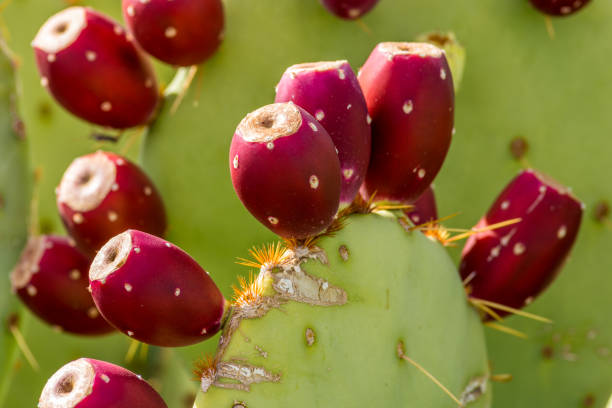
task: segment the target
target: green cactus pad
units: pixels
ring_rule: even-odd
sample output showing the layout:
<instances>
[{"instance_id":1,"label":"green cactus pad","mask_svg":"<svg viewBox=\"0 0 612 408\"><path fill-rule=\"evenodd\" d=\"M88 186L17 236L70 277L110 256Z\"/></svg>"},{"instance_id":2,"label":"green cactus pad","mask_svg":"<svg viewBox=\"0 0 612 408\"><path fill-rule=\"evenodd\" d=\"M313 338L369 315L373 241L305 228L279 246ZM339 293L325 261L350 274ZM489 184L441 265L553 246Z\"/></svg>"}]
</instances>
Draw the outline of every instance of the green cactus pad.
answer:
<instances>
[{"instance_id":1,"label":"green cactus pad","mask_svg":"<svg viewBox=\"0 0 612 408\"><path fill-rule=\"evenodd\" d=\"M214 385L197 399L196 407L231 407L234 401L241 401L249 408L265 407L418 406L453 407L455 403L418 370L397 356L398 341L404 342L406 355L421 364L459 397L472 380L483 379L484 393L468 406L488 407L491 395L487 388L488 367L482 328L477 314L469 307L464 290L453 265L441 245L432 242L419 232L406 233L395 218L384 218L374 215L349 217L348 225L334 237L321 239L320 244L324 254L313 252L317 258L306 261L296 268L287 267L270 273L267 283L276 297L297 299L284 302L274 297L264 298L272 307L264 316L259 305L254 318L239 319L243 313L249 314L255 306L245 306L235 312L223 335L223 343L229 341L222 356L218 353L217 384L241 389L222 388ZM255 381L247 393L246 386L250 381Z\"/></svg>"}]
</instances>

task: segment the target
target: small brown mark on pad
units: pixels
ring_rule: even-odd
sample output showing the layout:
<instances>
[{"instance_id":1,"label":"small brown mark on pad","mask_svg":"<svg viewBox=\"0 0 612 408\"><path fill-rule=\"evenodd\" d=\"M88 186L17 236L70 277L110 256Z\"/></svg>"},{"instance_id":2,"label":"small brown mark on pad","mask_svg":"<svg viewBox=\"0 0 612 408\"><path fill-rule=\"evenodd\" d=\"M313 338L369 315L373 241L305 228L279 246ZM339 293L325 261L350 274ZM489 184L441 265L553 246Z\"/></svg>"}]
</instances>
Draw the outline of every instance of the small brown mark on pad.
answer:
<instances>
[{"instance_id":1,"label":"small brown mark on pad","mask_svg":"<svg viewBox=\"0 0 612 408\"><path fill-rule=\"evenodd\" d=\"M306 328L305 333L306 342L307 346L311 346L315 343L316 339L314 330L311 328Z\"/></svg>"}]
</instances>

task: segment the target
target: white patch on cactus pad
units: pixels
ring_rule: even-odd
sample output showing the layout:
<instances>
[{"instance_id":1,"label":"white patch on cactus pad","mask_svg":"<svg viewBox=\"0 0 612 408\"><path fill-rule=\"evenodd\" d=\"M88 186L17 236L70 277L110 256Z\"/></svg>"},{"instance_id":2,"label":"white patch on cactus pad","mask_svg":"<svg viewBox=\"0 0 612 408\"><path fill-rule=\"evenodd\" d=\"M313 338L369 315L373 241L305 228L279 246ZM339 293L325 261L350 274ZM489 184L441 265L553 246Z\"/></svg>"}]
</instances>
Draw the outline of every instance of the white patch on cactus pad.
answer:
<instances>
[{"instance_id":1,"label":"white patch on cactus pad","mask_svg":"<svg viewBox=\"0 0 612 408\"><path fill-rule=\"evenodd\" d=\"M92 262L89 273L90 280L93 281L99 280L103 281L111 274L118 269L124 264L128 257L132 248L132 242L130 232L126 231L110 239L99 251Z\"/></svg>"},{"instance_id":2,"label":"white patch on cactus pad","mask_svg":"<svg viewBox=\"0 0 612 408\"><path fill-rule=\"evenodd\" d=\"M30 281L33 274L39 272L39 263L45 251L45 238L41 236L30 237L25 247L17 264L10 274L10 278L14 292L26 286Z\"/></svg>"},{"instance_id":3,"label":"white patch on cactus pad","mask_svg":"<svg viewBox=\"0 0 612 408\"><path fill-rule=\"evenodd\" d=\"M50 17L43 25L38 32L31 45L34 47L52 55L68 47L77 39L81 32L87 25L85 8L81 7L70 7Z\"/></svg>"},{"instance_id":4,"label":"white patch on cactus pad","mask_svg":"<svg viewBox=\"0 0 612 408\"><path fill-rule=\"evenodd\" d=\"M72 407L76 406L84 399L92 393L95 376L95 371L91 364L85 359L80 359L71 362L65 365L52 375L43 389L39 402L38 407L43 408Z\"/></svg>"},{"instance_id":5,"label":"white patch on cactus pad","mask_svg":"<svg viewBox=\"0 0 612 408\"><path fill-rule=\"evenodd\" d=\"M278 103L267 105L248 114L240 123L237 128L237 132L245 141L253 143L269 143L279 138L295 134L302 124L302 117L300 112L294 104L290 103Z\"/></svg>"},{"instance_id":6,"label":"white patch on cactus pad","mask_svg":"<svg viewBox=\"0 0 612 408\"><path fill-rule=\"evenodd\" d=\"M482 376L473 379L466 387L462 393L460 397L461 403L465 405L475 401L486 392L488 380L486 376Z\"/></svg>"},{"instance_id":7,"label":"white patch on cactus pad","mask_svg":"<svg viewBox=\"0 0 612 408\"><path fill-rule=\"evenodd\" d=\"M64 203L74 211L78 211L83 212L95 209L104 199L111 190L116 178L116 169L114 164L102 151L97 153L75 159L70 165L63 176L58 189L58 202Z\"/></svg>"}]
</instances>

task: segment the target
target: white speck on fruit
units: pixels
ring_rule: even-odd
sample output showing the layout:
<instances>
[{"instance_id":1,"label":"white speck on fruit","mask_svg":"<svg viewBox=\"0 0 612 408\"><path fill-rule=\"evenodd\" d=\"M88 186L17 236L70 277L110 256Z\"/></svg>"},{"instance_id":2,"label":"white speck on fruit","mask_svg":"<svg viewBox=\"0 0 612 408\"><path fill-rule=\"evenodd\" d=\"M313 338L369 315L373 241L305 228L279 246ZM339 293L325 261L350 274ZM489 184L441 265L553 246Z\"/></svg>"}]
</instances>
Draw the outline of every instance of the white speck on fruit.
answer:
<instances>
[{"instance_id":1,"label":"white speck on fruit","mask_svg":"<svg viewBox=\"0 0 612 408\"><path fill-rule=\"evenodd\" d=\"M105 374L103 374L99 377L106 383L109 383L110 382L110 378Z\"/></svg>"},{"instance_id":2,"label":"white speck on fruit","mask_svg":"<svg viewBox=\"0 0 612 408\"><path fill-rule=\"evenodd\" d=\"M35 296L37 293L37 288L34 286L30 284L26 287L26 290L29 296Z\"/></svg>"},{"instance_id":3,"label":"white speck on fruit","mask_svg":"<svg viewBox=\"0 0 612 408\"><path fill-rule=\"evenodd\" d=\"M112 107L112 105L109 101L105 101L100 105L100 109L105 112L107 112L111 111Z\"/></svg>"},{"instance_id":4,"label":"white speck on fruit","mask_svg":"<svg viewBox=\"0 0 612 408\"><path fill-rule=\"evenodd\" d=\"M500 207L501 207L502 210L506 210L508 209L510 205L510 201L508 200L506 200L502 202Z\"/></svg>"},{"instance_id":5,"label":"white speck on fruit","mask_svg":"<svg viewBox=\"0 0 612 408\"><path fill-rule=\"evenodd\" d=\"M97 54L95 52L91 51L87 51L85 54L87 60L91 62L95 61L97 57Z\"/></svg>"},{"instance_id":6,"label":"white speck on fruit","mask_svg":"<svg viewBox=\"0 0 612 408\"><path fill-rule=\"evenodd\" d=\"M47 58L48 62L54 62L56 59L56 55L54 54L48 54Z\"/></svg>"},{"instance_id":7,"label":"white speck on fruit","mask_svg":"<svg viewBox=\"0 0 612 408\"><path fill-rule=\"evenodd\" d=\"M291 79L295 79L296 77L296 73L294 72L290 72L289 75Z\"/></svg>"},{"instance_id":8,"label":"white speck on fruit","mask_svg":"<svg viewBox=\"0 0 612 408\"><path fill-rule=\"evenodd\" d=\"M319 121L323 120L325 116L325 113L321 110L317 110L315 114L316 119Z\"/></svg>"},{"instance_id":9,"label":"white speck on fruit","mask_svg":"<svg viewBox=\"0 0 612 408\"><path fill-rule=\"evenodd\" d=\"M174 292L174 295L178 297L180 295L181 291L181 289L180 288L176 288Z\"/></svg>"},{"instance_id":10,"label":"white speck on fruit","mask_svg":"<svg viewBox=\"0 0 612 408\"><path fill-rule=\"evenodd\" d=\"M81 224L84 220L84 219L83 215L79 213L75 213L74 215L73 213L72 219L75 224Z\"/></svg>"},{"instance_id":11,"label":"white speck on fruit","mask_svg":"<svg viewBox=\"0 0 612 408\"><path fill-rule=\"evenodd\" d=\"M127 330L129 331L126 332L128 336L132 337L134 334L134 332L132 331Z\"/></svg>"},{"instance_id":12,"label":"white speck on fruit","mask_svg":"<svg viewBox=\"0 0 612 408\"><path fill-rule=\"evenodd\" d=\"M239 156L240 155L236 154L233 160L233 165L234 169L238 169L239 165Z\"/></svg>"},{"instance_id":13,"label":"white speck on fruit","mask_svg":"<svg viewBox=\"0 0 612 408\"><path fill-rule=\"evenodd\" d=\"M171 246L171 244L167 242L165 244L166 247L170 248Z\"/></svg>"},{"instance_id":14,"label":"white speck on fruit","mask_svg":"<svg viewBox=\"0 0 612 408\"><path fill-rule=\"evenodd\" d=\"M318 131L317 127L314 123L310 122L309 125L314 132L317 132Z\"/></svg>"},{"instance_id":15,"label":"white speck on fruit","mask_svg":"<svg viewBox=\"0 0 612 408\"><path fill-rule=\"evenodd\" d=\"M147 78L145 81L145 86L146 88L150 88L152 87L154 82L153 81L151 78Z\"/></svg>"},{"instance_id":16,"label":"white speck on fruit","mask_svg":"<svg viewBox=\"0 0 612 408\"><path fill-rule=\"evenodd\" d=\"M165 37L169 38L173 38L176 37L177 33L177 29L175 27L169 26L171 27L167 27L164 33Z\"/></svg>"},{"instance_id":17,"label":"white speck on fruit","mask_svg":"<svg viewBox=\"0 0 612 408\"><path fill-rule=\"evenodd\" d=\"M560 8L561 14L567 14L571 13L572 9L570 6L564 6Z\"/></svg>"},{"instance_id":18,"label":"white speck on fruit","mask_svg":"<svg viewBox=\"0 0 612 408\"><path fill-rule=\"evenodd\" d=\"M203 328L201 332L201 335L205 335L207 333L207 329L205 328Z\"/></svg>"},{"instance_id":19,"label":"white speck on fruit","mask_svg":"<svg viewBox=\"0 0 612 408\"><path fill-rule=\"evenodd\" d=\"M266 145L266 146L269 150L273 150L274 148L274 143L272 142L268 142Z\"/></svg>"},{"instance_id":20,"label":"white speck on fruit","mask_svg":"<svg viewBox=\"0 0 612 408\"><path fill-rule=\"evenodd\" d=\"M70 279L74 280L78 280L81 276L81 272L77 269L72 269L69 273L69 275Z\"/></svg>"},{"instance_id":21,"label":"white speck on fruit","mask_svg":"<svg viewBox=\"0 0 612 408\"><path fill-rule=\"evenodd\" d=\"M128 15L128 16L133 17L135 14L134 9L135 8L131 5L127 7L126 11Z\"/></svg>"},{"instance_id":22,"label":"white speck on fruit","mask_svg":"<svg viewBox=\"0 0 612 408\"><path fill-rule=\"evenodd\" d=\"M420 216L416 214L413 214L411 217L412 221L416 224L418 224L420 220Z\"/></svg>"},{"instance_id":23,"label":"white speck on fruit","mask_svg":"<svg viewBox=\"0 0 612 408\"><path fill-rule=\"evenodd\" d=\"M443 80L445 80L447 76L445 69L442 68L440 71L440 78Z\"/></svg>"},{"instance_id":24,"label":"white speck on fruit","mask_svg":"<svg viewBox=\"0 0 612 408\"><path fill-rule=\"evenodd\" d=\"M352 104L348 104L346 108L348 110L350 110L352 106Z\"/></svg>"},{"instance_id":25,"label":"white speck on fruit","mask_svg":"<svg viewBox=\"0 0 612 408\"><path fill-rule=\"evenodd\" d=\"M343 70L342 69L338 69L338 75L341 80L343 80L347 77L346 76Z\"/></svg>"},{"instance_id":26,"label":"white speck on fruit","mask_svg":"<svg viewBox=\"0 0 612 408\"><path fill-rule=\"evenodd\" d=\"M562 239L566 236L567 232L567 227L564 225L563 225L558 229L557 233L557 237L560 239Z\"/></svg>"},{"instance_id":27,"label":"white speck on fruit","mask_svg":"<svg viewBox=\"0 0 612 408\"><path fill-rule=\"evenodd\" d=\"M41 86L46 87L47 87L49 82L47 77L42 77L40 81L41 85Z\"/></svg>"},{"instance_id":28,"label":"white speck on fruit","mask_svg":"<svg viewBox=\"0 0 612 408\"><path fill-rule=\"evenodd\" d=\"M152 193L152 188L150 186L146 186L145 188L144 186L144 194L148 196L150 196Z\"/></svg>"},{"instance_id":29,"label":"white speck on fruit","mask_svg":"<svg viewBox=\"0 0 612 408\"><path fill-rule=\"evenodd\" d=\"M419 169L417 174L420 179L423 179L425 177L426 173L425 169Z\"/></svg>"},{"instance_id":30,"label":"white speck on fruit","mask_svg":"<svg viewBox=\"0 0 612 408\"><path fill-rule=\"evenodd\" d=\"M535 297L531 296L526 298L524 304L527 305L531 304L533 302L534 298Z\"/></svg>"},{"instance_id":31,"label":"white speck on fruit","mask_svg":"<svg viewBox=\"0 0 612 408\"><path fill-rule=\"evenodd\" d=\"M369 126L372 122L372 119L370 115L368 114L366 117L366 121Z\"/></svg>"},{"instance_id":32,"label":"white speck on fruit","mask_svg":"<svg viewBox=\"0 0 612 408\"><path fill-rule=\"evenodd\" d=\"M117 213L113 211L109 211L108 213L108 217L109 221L113 222L117 220L118 219L118 215Z\"/></svg>"},{"instance_id":33,"label":"white speck on fruit","mask_svg":"<svg viewBox=\"0 0 612 408\"><path fill-rule=\"evenodd\" d=\"M111 187L112 192L113 191L117 191L119 189L119 185L117 183L113 183Z\"/></svg>"},{"instance_id":34,"label":"white speck on fruit","mask_svg":"<svg viewBox=\"0 0 612 408\"><path fill-rule=\"evenodd\" d=\"M361 10L357 8L353 8L348 10L348 16L351 18L356 18L360 16L361 12Z\"/></svg>"},{"instance_id":35,"label":"white speck on fruit","mask_svg":"<svg viewBox=\"0 0 612 408\"><path fill-rule=\"evenodd\" d=\"M134 247L134 252L137 254L139 254L141 250L139 247Z\"/></svg>"},{"instance_id":36,"label":"white speck on fruit","mask_svg":"<svg viewBox=\"0 0 612 408\"><path fill-rule=\"evenodd\" d=\"M315 175L311 175L309 179L310 187L313 189L317 189L319 185L319 180L317 176Z\"/></svg>"},{"instance_id":37,"label":"white speck on fruit","mask_svg":"<svg viewBox=\"0 0 612 408\"><path fill-rule=\"evenodd\" d=\"M87 314L89 318L94 319L98 317L99 316L99 312L96 307L93 307L93 306L88 309Z\"/></svg>"},{"instance_id":38,"label":"white speck on fruit","mask_svg":"<svg viewBox=\"0 0 612 408\"><path fill-rule=\"evenodd\" d=\"M114 32L116 35L120 35L123 33L123 29L120 26L116 25L118 26L114 26Z\"/></svg>"},{"instance_id":39,"label":"white speck on fruit","mask_svg":"<svg viewBox=\"0 0 612 408\"><path fill-rule=\"evenodd\" d=\"M352 169L344 169L343 171L343 175L346 180L350 180L354 173L354 170Z\"/></svg>"},{"instance_id":40,"label":"white speck on fruit","mask_svg":"<svg viewBox=\"0 0 612 408\"><path fill-rule=\"evenodd\" d=\"M407 100L403 105L402 109L405 114L410 114L413 110L413 103L411 100Z\"/></svg>"},{"instance_id":41,"label":"white speck on fruit","mask_svg":"<svg viewBox=\"0 0 612 408\"><path fill-rule=\"evenodd\" d=\"M519 242L520 243L516 243L513 248L513 253L516 255L520 255L525 252L526 248L525 245Z\"/></svg>"},{"instance_id":42,"label":"white speck on fruit","mask_svg":"<svg viewBox=\"0 0 612 408\"><path fill-rule=\"evenodd\" d=\"M124 288L127 292L131 292L133 288L131 284L127 283L124 284Z\"/></svg>"},{"instance_id":43,"label":"white speck on fruit","mask_svg":"<svg viewBox=\"0 0 612 408\"><path fill-rule=\"evenodd\" d=\"M268 221L273 225L277 225L279 222L279 220L275 217L270 216L269 218L268 216Z\"/></svg>"},{"instance_id":44,"label":"white speck on fruit","mask_svg":"<svg viewBox=\"0 0 612 408\"><path fill-rule=\"evenodd\" d=\"M120 159L117 159L115 163L116 163L116 165L120 166L125 164L125 161L124 160L119 158Z\"/></svg>"}]
</instances>

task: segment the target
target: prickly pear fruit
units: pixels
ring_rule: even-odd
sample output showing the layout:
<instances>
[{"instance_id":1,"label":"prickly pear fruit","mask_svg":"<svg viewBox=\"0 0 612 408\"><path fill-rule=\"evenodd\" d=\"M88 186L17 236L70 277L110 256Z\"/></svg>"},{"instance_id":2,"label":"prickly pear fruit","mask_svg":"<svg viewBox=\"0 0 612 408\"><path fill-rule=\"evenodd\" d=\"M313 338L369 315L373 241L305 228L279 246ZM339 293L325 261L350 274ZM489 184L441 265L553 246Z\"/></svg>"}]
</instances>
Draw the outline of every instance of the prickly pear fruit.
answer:
<instances>
[{"instance_id":1,"label":"prickly pear fruit","mask_svg":"<svg viewBox=\"0 0 612 408\"><path fill-rule=\"evenodd\" d=\"M226 311L226 301L209 275L186 253L174 245L158 237L136 230L129 230L111 239L96 255L89 271L90 284L93 298L102 315L114 326L127 335L145 343L169 347L184 346L205 340L218 332Z\"/></svg>"},{"instance_id":2,"label":"prickly pear fruit","mask_svg":"<svg viewBox=\"0 0 612 408\"><path fill-rule=\"evenodd\" d=\"M136 0L123 0L122 5L124 18L128 28L138 43L145 51L161 61L174 65L187 66L201 63L213 54L221 43L224 27L224 16L223 5L220 0L150 0L146 1Z\"/></svg>"},{"instance_id":3,"label":"prickly pear fruit","mask_svg":"<svg viewBox=\"0 0 612 408\"><path fill-rule=\"evenodd\" d=\"M282 237L300 239L312 236L326 229L331 223L338 208L341 188L340 163L332 139L320 123L304 109L292 103L279 103L265 106L247 115L238 125L230 147L230 170L234 188L246 208L264 225Z\"/></svg>"},{"instance_id":4,"label":"prickly pear fruit","mask_svg":"<svg viewBox=\"0 0 612 408\"><path fill-rule=\"evenodd\" d=\"M440 169L450 145L454 116L454 94L452 76L443 51L433 45L425 43L381 43L373 51L360 71L359 80L365 96L372 122L372 153L369 167L361 193L368 197L376 192L376 200L407 203L418 198L430 184Z\"/></svg>"},{"instance_id":5,"label":"prickly pear fruit","mask_svg":"<svg viewBox=\"0 0 612 408\"><path fill-rule=\"evenodd\" d=\"M415 225L421 224L427 222L438 219L438 217L435 196L432 186L429 186L421 196L417 200L412 203L413 207L406 210L404 212Z\"/></svg>"},{"instance_id":6,"label":"prickly pear fruit","mask_svg":"<svg viewBox=\"0 0 612 408\"><path fill-rule=\"evenodd\" d=\"M344 19L356 19L362 16L368 12L377 4L379 0L320 0L324 7L337 16Z\"/></svg>"},{"instance_id":7,"label":"prickly pear fruit","mask_svg":"<svg viewBox=\"0 0 612 408\"><path fill-rule=\"evenodd\" d=\"M144 124L152 117L158 101L158 93L154 71L149 63L136 47L120 25L108 17L91 9L82 7L70 7L50 17L43 25L32 42L41 78L41 82L62 106L75 115L89 122L102 126L122 129Z\"/></svg>"},{"instance_id":8,"label":"prickly pear fruit","mask_svg":"<svg viewBox=\"0 0 612 408\"><path fill-rule=\"evenodd\" d=\"M475 228L482 227L513 218L521 218L521 222L495 230L476 234L470 237L463 250L459 273L469 284L471 296L519 309L530 303L554 278L562 266L576 238L581 221L583 205L569 190L548 177L531 170L525 170L520 173L502 192Z\"/></svg>"},{"instance_id":9,"label":"prickly pear fruit","mask_svg":"<svg viewBox=\"0 0 612 408\"><path fill-rule=\"evenodd\" d=\"M342 187L340 199L341 204L348 204L353 201L364 179L369 161L371 146L371 132L365 100L357 79L347 61L335 61L333 62L319 62L294 65L287 69L278 84L275 102L292 102L303 108L316 118L329 134L333 141L338 152L342 174Z\"/></svg>"},{"instance_id":10,"label":"prickly pear fruit","mask_svg":"<svg viewBox=\"0 0 612 408\"><path fill-rule=\"evenodd\" d=\"M81 358L63 366L49 378L43 390L38 404L38 408L58 408L62 407L83 408L167 408L166 404L155 390L139 376L119 366L103 361L86 358Z\"/></svg>"},{"instance_id":11,"label":"prickly pear fruit","mask_svg":"<svg viewBox=\"0 0 612 408\"><path fill-rule=\"evenodd\" d=\"M87 288L89 283L88 277L89 259L77 249L72 241L64 237L48 235L50 236L35 236L30 238L17 265L11 274L11 282L14 291L33 313L48 323L64 331L76 334L87 335L95 335L104 334L114 330L100 315Z\"/></svg>"},{"instance_id":12,"label":"prickly pear fruit","mask_svg":"<svg viewBox=\"0 0 612 408\"><path fill-rule=\"evenodd\" d=\"M130 228L135 228L159 236L164 234L166 227L166 216L164 206L160 196L152 182L138 166L121 156L107 152L100 151L74 159L64 174L57 190L57 206L65 226L80 248L91 256L112 237Z\"/></svg>"},{"instance_id":13,"label":"prickly pear fruit","mask_svg":"<svg viewBox=\"0 0 612 408\"><path fill-rule=\"evenodd\" d=\"M572 14L578 11L588 4L591 0L530 0L530 3L538 10L548 15L555 16L567 16Z\"/></svg>"}]
</instances>

